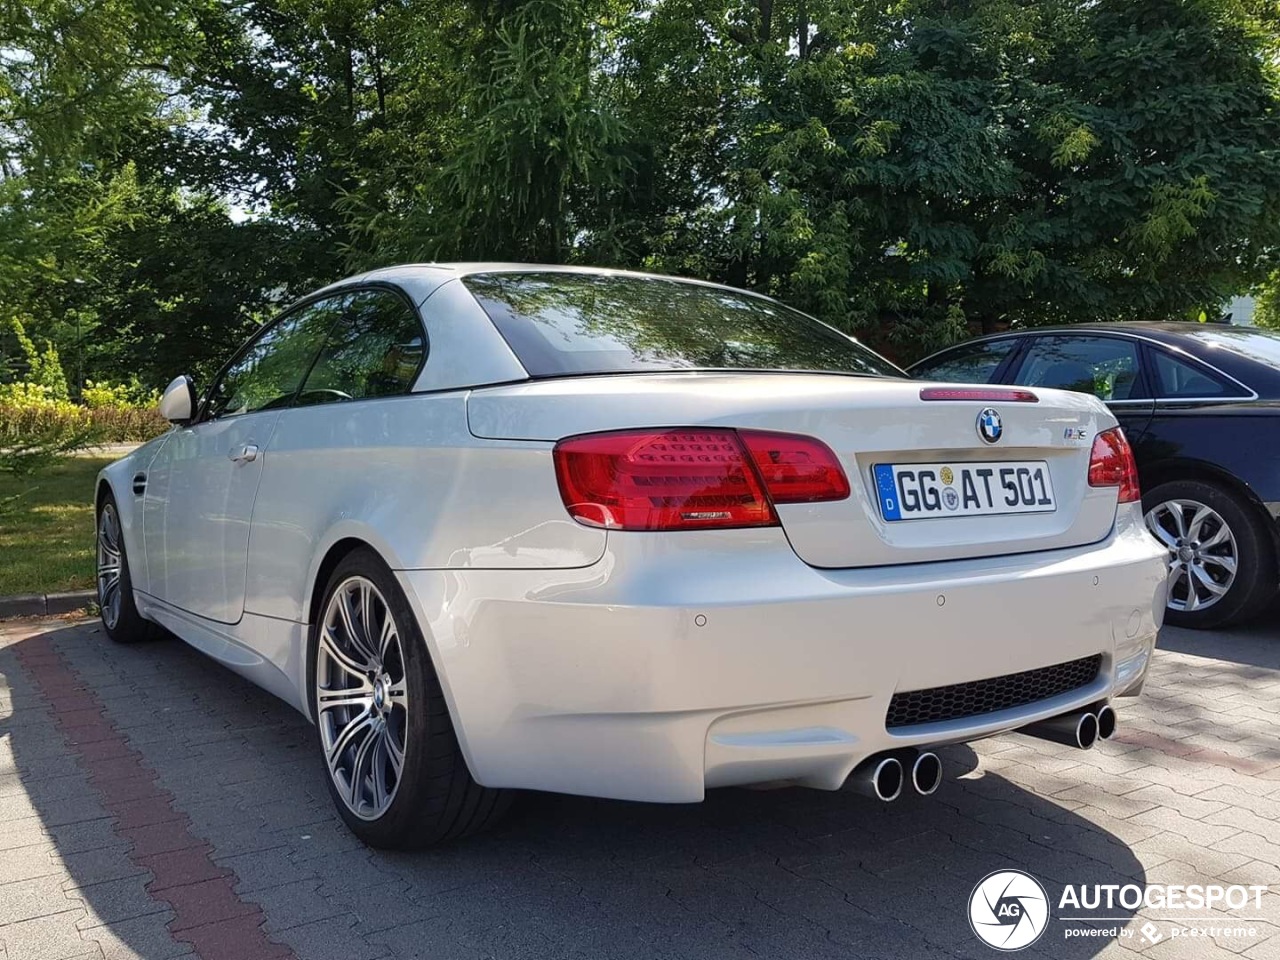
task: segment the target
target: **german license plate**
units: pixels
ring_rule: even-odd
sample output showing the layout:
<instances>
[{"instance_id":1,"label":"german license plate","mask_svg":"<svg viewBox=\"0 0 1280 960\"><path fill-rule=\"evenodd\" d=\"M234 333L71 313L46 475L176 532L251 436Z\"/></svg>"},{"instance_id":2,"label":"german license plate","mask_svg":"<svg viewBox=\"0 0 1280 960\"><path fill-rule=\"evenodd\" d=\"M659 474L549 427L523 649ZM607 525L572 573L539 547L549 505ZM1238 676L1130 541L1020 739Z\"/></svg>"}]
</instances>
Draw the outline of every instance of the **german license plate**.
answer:
<instances>
[{"instance_id":1,"label":"german license plate","mask_svg":"<svg viewBox=\"0 0 1280 960\"><path fill-rule=\"evenodd\" d=\"M1052 512L1056 507L1050 472L1045 461L1013 461L1008 462L884 464L873 465L873 471L881 513L886 521L946 517Z\"/></svg>"}]
</instances>

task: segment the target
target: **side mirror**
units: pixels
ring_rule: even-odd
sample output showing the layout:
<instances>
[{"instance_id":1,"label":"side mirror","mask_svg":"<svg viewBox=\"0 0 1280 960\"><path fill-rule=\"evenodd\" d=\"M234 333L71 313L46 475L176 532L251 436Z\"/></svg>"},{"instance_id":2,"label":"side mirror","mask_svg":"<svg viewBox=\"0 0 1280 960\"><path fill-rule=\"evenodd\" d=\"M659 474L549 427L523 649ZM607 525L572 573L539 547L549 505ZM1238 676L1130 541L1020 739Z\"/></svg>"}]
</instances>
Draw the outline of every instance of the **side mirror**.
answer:
<instances>
[{"instance_id":1,"label":"side mirror","mask_svg":"<svg viewBox=\"0 0 1280 960\"><path fill-rule=\"evenodd\" d=\"M179 425L189 423L194 415L197 403L197 399L194 384L190 377L182 374L170 382L163 392L158 405L159 412L166 420Z\"/></svg>"}]
</instances>

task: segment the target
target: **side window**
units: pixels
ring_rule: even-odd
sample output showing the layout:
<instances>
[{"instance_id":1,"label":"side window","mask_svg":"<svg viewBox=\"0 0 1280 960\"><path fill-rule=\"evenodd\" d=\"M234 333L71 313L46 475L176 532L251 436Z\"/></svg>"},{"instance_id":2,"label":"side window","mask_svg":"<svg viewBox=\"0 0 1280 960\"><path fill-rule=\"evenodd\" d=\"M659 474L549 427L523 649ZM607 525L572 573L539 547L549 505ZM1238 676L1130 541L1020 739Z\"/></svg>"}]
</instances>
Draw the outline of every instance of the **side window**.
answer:
<instances>
[{"instance_id":1,"label":"side window","mask_svg":"<svg viewBox=\"0 0 1280 960\"><path fill-rule=\"evenodd\" d=\"M227 369L211 389L207 408L210 419L232 416L288 405L307 373L328 332L342 312L345 297L334 297L307 305L286 316L263 332Z\"/></svg>"},{"instance_id":2,"label":"side window","mask_svg":"<svg viewBox=\"0 0 1280 960\"><path fill-rule=\"evenodd\" d=\"M1033 338L1014 382L1026 386L1039 386L1091 393L1105 401L1145 398L1138 379L1139 368L1137 343L1126 338L1082 336L1044 336Z\"/></svg>"},{"instance_id":3,"label":"side window","mask_svg":"<svg viewBox=\"0 0 1280 960\"><path fill-rule=\"evenodd\" d=\"M426 350L425 336L416 313L402 298L390 292L374 290L357 293L350 298L346 315L330 332L299 396L299 404L312 404L397 395L407 392L421 367Z\"/></svg>"},{"instance_id":4,"label":"side window","mask_svg":"<svg viewBox=\"0 0 1280 960\"><path fill-rule=\"evenodd\" d=\"M1150 352L1154 358L1154 367L1159 382L1158 397L1172 399L1212 398L1238 396L1240 392L1217 378L1198 364L1191 363L1154 347Z\"/></svg>"},{"instance_id":5,"label":"side window","mask_svg":"<svg viewBox=\"0 0 1280 960\"><path fill-rule=\"evenodd\" d=\"M1016 346L1017 340L1012 337L956 347L937 357L916 365L910 371L913 377L932 381L947 381L967 383L990 383L1000 365Z\"/></svg>"}]
</instances>

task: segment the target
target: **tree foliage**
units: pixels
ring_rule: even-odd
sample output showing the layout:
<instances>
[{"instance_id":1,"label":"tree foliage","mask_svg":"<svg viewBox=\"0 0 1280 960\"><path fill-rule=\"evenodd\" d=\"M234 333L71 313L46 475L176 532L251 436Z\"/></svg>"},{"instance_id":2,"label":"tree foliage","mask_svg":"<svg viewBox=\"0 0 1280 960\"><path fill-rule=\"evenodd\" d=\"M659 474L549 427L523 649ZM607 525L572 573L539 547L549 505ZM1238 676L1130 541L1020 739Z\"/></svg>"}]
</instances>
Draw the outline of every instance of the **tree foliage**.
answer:
<instances>
[{"instance_id":1,"label":"tree foliage","mask_svg":"<svg viewBox=\"0 0 1280 960\"><path fill-rule=\"evenodd\" d=\"M245 334L292 296L356 269L413 259L513 259L639 267L715 279L775 294L907 360L975 331L1004 325L1213 314L1223 299L1261 284L1280 267L1280 32L1271 0L594 0L262 0L248 5L223 0L41 0L0 10L0 348L19 368L29 363L8 322L20 318L33 342L59 351L74 394L89 380L138 377L152 387L184 368L206 377Z\"/></svg>"}]
</instances>

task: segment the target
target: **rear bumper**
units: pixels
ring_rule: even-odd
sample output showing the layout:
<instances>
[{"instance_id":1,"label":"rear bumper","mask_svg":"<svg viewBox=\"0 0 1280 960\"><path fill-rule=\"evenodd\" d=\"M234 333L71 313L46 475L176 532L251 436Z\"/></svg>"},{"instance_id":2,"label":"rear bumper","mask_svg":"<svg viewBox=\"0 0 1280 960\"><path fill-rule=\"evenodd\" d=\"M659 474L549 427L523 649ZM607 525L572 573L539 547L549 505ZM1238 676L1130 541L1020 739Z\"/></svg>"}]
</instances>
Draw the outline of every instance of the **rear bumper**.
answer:
<instances>
[{"instance_id":1,"label":"rear bumper","mask_svg":"<svg viewBox=\"0 0 1280 960\"><path fill-rule=\"evenodd\" d=\"M854 570L816 570L797 559L780 530L662 534L610 534L604 558L589 567L569 570L400 571L398 575L423 624L472 774L484 784L653 801L697 801L708 787L786 779L835 790L859 761L884 749L974 740L1141 687L1165 608L1165 551L1145 532L1137 504L1123 507L1108 539L1086 547L989 559ZM1102 656L1096 680L1064 695L979 716L886 729L886 712L893 693L976 681L1096 655Z\"/></svg>"}]
</instances>

